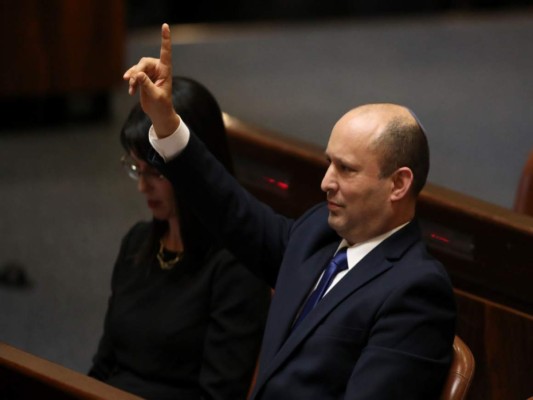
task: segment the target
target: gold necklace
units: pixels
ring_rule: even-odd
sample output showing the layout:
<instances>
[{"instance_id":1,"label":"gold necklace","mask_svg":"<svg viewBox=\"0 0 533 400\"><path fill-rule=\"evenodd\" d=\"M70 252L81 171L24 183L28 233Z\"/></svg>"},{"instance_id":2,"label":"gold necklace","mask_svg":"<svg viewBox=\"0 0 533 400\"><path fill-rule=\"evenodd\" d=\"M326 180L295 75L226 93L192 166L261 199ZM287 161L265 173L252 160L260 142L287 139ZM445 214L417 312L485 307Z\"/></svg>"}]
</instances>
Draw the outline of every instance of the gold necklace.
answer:
<instances>
[{"instance_id":1,"label":"gold necklace","mask_svg":"<svg viewBox=\"0 0 533 400\"><path fill-rule=\"evenodd\" d=\"M161 269L165 270L169 270L173 268L181 259L183 255L183 252L177 252L177 253L176 257L170 260L166 261L164 258L164 245L162 240L160 240L160 246L159 250L157 254L157 259L159 263Z\"/></svg>"}]
</instances>

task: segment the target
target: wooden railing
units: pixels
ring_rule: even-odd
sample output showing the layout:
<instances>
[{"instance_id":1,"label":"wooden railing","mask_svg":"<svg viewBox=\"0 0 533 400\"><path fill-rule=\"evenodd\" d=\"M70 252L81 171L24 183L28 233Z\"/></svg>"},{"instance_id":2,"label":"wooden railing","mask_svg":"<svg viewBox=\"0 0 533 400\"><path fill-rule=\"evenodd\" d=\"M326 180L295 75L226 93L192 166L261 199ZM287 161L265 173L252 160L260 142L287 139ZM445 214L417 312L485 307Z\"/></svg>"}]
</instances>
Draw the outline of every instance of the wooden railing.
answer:
<instances>
[{"instance_id":1,"label":"wooden railing","mask_svg":"<svg viewBox=\"0 0 533 400\"><path fill-rule=\"evenodd\" d=\"M533 291L533 218L433 184L428 183L420 196L417 211L429 250L445 265L453 282L458 306L458 318L457 333L472 350L476 359L476 371L469 399L525 399L533 394ZM293 217L300 215L312 205L324 200L325 196L320 190L320 183L327 164L321 148L252 126L227 115L225 119L237 177L252 193L281 213Z\"/></svg>"},{"instance_id":2,"label":"wooden railing","mask_svg":"<svg viewBox=\"0 0 533 400\"><path fill-rule=\"evenodd\" d=\"M32 399L47 400L99 399L120 400L139 400L141 398L115 388L82 374L0 342L0 400L28 400Z\"/></svg>"}]
</instances>

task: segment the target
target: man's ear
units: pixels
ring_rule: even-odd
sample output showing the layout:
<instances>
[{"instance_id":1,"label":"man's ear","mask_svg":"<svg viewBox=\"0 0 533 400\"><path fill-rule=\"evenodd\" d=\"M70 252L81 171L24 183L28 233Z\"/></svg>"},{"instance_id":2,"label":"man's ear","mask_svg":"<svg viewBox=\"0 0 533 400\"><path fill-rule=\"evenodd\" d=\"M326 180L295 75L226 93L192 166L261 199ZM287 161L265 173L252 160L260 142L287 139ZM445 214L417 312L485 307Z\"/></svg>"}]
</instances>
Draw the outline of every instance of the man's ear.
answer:
<instances>
[{"instance_id":1,"label":"man's ear","mask_svg":"<svg viewBox=\"0 0 533 400\"><path fill-rule=\"evenodd\" d=\"M413 173L411 169L407 167L401 167L393 173L391 177L392 185L391 197L391 201L396 201L400 200L406 196L409 192L413 182Z\"/></svg>"}]
</instances>

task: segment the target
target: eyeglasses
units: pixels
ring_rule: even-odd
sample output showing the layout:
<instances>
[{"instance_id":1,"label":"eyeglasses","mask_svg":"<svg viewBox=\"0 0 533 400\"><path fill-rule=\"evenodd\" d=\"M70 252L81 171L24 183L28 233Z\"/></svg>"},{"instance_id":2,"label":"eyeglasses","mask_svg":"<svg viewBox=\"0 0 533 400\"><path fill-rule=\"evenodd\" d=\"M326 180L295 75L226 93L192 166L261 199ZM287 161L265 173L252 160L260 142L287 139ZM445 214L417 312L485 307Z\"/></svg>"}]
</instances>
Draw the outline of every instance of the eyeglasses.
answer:
<instances>
[{"instance_id":1,"label":"eyeglasses","mask_svg":"<svg viewBox=\"0 0 533 400\"><path fill-rule=\"evenodd\" d=\"M142 175L146 181L153 182L159 181L165 179L163 174L156 170L150 170L141 171L139 166L134 161L131 156L127 155L123 155L120 160L120 162L130 178L134 180L139 180Z\"/></svg>"}]
</instances>

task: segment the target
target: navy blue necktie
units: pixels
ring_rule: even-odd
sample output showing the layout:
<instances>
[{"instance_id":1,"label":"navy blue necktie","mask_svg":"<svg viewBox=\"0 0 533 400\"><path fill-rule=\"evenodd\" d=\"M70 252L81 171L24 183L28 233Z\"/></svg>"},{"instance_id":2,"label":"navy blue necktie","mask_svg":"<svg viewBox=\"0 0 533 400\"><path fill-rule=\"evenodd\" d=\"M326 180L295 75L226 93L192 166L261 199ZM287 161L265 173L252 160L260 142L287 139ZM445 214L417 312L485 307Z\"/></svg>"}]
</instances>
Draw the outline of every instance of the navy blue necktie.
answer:
<instances>
[{"instance_id":1,"label":"navy blue necktie","mask_svg":"<svg viewBox=\"0 0 533 400\"><path fill-rule=\"evenodd\" d=\"M320 281L315 290L311 294L304 305L300 314L293 325L293 330L299 324L312 309L316 306L327 290L337 273L348 268L347 259L347 248L345 247L338 251L326 268Z\"/></svg>"}]
</instances>

